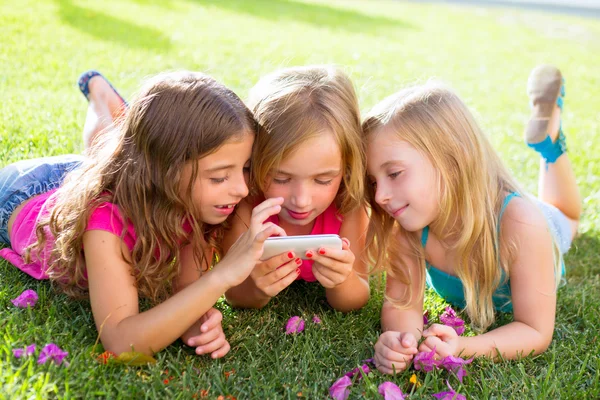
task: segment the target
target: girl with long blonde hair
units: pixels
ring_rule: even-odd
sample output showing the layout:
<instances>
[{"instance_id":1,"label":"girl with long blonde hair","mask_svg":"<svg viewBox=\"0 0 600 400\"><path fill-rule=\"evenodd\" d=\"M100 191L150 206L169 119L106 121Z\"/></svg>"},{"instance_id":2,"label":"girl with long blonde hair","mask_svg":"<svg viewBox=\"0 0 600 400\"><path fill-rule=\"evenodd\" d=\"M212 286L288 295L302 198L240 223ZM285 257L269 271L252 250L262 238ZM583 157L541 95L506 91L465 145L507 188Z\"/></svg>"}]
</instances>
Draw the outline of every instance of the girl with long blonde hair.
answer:
<instances>
[{"instance_id":1,"label":"girl with long blonde hair","mask_svg":"<svg viewBox=\"0 0 600 400\"><path fill-rule=\"evenodd\" d=\"M541 155L539 200L526 195L508 172L466 106L454 92L434 82L405 89L389 97L374 107L363 122L368 164L368 199L371 209L367 252L376 269L387 271L386 297L382 310L382 333L375 347L375 360L380 371L387 373L402 371L417 352L435 350L436 356L501 356L509 359L546 350L553 337L557 287L564 273L562 254L567 251L576 232L581 209L578 189L567 154L560 121L563 92L561 73L551 65L535 68L529 79L528 91L533 108L531 119L526 130L526 142ZM462 337L451 327L435 323L423 331L423 298L426 285L431 287L448 302L466 311L478 336ZM483 333L494 321L497 310L514 313L514 322Z\"/></svg>"},{"instance_id":2,"label":"girl with long blonde hair","mask_svg":"<svg viewBox=\"0 0 600 400\"><path fill-rule=\"evenodd\" d=\"M221 317L212 306L225 291L245 281L262 254L264 239L282 232L281 228L263 221L280 210L282 199L269 199L254 208L248 231L237 241L212 269L214 251L219 254L224 224L247 193L249 159L258 127L250 111L232 91L202 73L178 72L159 75L147 83L124 114L119 106L111 108L125 115L112 129L97 129L90 137L86 157L62 156L21 161L0 169L0 240L11 247L0 250L0 255L34 278L51 280L71 296L89 296L96 326L105 349L117 353L132 351L153 354L181 337L200 354L210 354L214 358L224 356L230 349L221 327ZM86 82L90 102L119 104L116 92L101 89L108 82L97 76L97 92ZM139 307L139 297L148 298L154 306L142 312ZM95 116L113 118L100 112Z\"/></svg>"},{"instance_id":3,"label":"girl with long blonde hair","mask_svg":"<svg viewBox=\"0 0 600 400\"><path fill-rule=\"evenodd\" d=\"M256 193L240 204L231 228L224 240L225 250L247 227L252 207L266 198L284 197L281 213L268 219L282 228L289 235L339 234L343 241L342 250L322 246L302 254L289 251L257 264L247 280L243 284L228 291L225 296L235 307L263 307L276 295L296 280L317 281L324 287L329 304L337 310L348 311L363 307L369 299L368 272L362 255L364 248L368 219L364 203L363 182L365 159L361 136L360 114L356 95L350 79L340 70L331 66L310 66L283 69L263 77L252 90L248 104L265 133L257 138L252 159L252 172Z\"/></svg>"}]
</instances>

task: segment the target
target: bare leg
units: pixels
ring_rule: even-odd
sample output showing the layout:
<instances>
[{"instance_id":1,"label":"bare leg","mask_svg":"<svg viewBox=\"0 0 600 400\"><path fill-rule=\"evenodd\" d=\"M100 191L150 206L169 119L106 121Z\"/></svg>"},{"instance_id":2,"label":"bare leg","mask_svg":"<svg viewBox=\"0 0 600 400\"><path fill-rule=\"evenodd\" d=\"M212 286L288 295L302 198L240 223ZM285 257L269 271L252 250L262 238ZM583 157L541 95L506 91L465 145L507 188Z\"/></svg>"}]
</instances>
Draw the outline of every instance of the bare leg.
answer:
<instances>
[{"instance_id":1,"label":"bare leg","mask_svg":"<svg viewBox=\"0 0 600 400\"><path fill-rule=\"evenodd\" d=\"M538 195L540 200L553 205L563 212L569 219L571 223L572 237L576 234L582 209L580 193L576 180L574 172L567 153L565 152L553 163L548 163L543 159L541 160ZM552 140L555 141L559 134L561 111L559 107L555 106L548 128L548 132Z\"/></svg>"},{"instance_id":2,"label":"bare leg","mask_svg":"<svg viewBox=\"0 0 600 400\"><path fill-rule=\"evenodd\" d=\"M83 132L83 137L84 145L86 150L90 148L99 134L105 129L110 127L116 119L122 116L125 110L125 105L121 99L114 91L106 80L101 76L94 76L89 82L89 105Z\"/></svg>"}]
</instances>

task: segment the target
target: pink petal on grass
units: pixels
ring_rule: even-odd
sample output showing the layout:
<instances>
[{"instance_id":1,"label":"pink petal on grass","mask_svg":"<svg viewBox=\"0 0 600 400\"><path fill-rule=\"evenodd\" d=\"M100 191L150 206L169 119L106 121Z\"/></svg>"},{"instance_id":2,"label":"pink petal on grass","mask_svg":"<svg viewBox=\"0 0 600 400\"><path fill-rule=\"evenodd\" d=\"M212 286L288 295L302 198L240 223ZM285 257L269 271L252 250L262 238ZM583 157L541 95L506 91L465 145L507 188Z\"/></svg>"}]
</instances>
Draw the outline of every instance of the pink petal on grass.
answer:
<instances>
[{"instance_id":1,"label":"pink petal on grass","mask_svg":"<svg viewBox=\"0 0 600 400\"><path fill-rule=\"evenodd\" d=\"M68 354L68 353L59 348L55 343L49 343L43 348L39 355L37 363L40 364L44 364L49 361L53 361L55 364L60 365L62 364L64 359ZM67 364L65 360L65 364Z\"/></svg>"},{"instance_id":2,"label":"pink petal on grass","mask_svg":"<svg viewBox=\"0 0 600 400\"><path fill-rule=\"evenodd\" d=\"M336 400L346 400L350 393L350 389L347 388L352 384L351 378L347 376L343 376L334 383L329 389L329 393L332 398Z\"/></svg>"},{"instance_id":3,"label":"pink petal on grass","mask_svg":"<svg viewBox=\"0 0 600 400\"><path fill-rule=\"evenodd\" d=\"M429 352L420 352L416 354L413 360L413 363L415 370L422 370L425 372L430 372L434 369L439 365L438 361L434 359L435 353L435 347Z\"/></svg>"},{"instance_id":4,"label":"pink petal on grass","mask_svg":"<svg viewBox=\"0 0 600 400\"><path fill-rule=\"evenodd\" d=\"M384 398L384 400L404 400L405 396L397 385L391 382L387 381L378 386L378 391Z\"/></svg>"},{"instance_id":5,"label":"pink petal on grass","mask_svg":"<svg viewBox=\"0 0 600 400\"><path fill-rule=\"evenodd\" d=\"M461 335L465 330L465 323L462 319L458 317L455 311L451 307L447 307L440 317L440 321L445 325L454 328L458 335Z\"/></svg>"},{"instance_id":6,"label":"pink petal on grass","mask_svg":"<svg viewBox=\"0 0 600 400\"><path fill-rule=\"evenodd\" d=\"M30 345L25 348L21 348L13 349L13 354L15 358L20 358L24 356L29 356L34 354L35 352L36 346L37 345L34 344Z\"/></svg>"},{"instance_id":7,"label":"pink petal on grass","mask_svg":"<svg viewBox=\"0 0 600 400\"><path fill-rule=\"evenodd\" d=\"M370 373L370 369L368 365L364 364L361 366L353 369L345 374L343 375L352 378L356 375L358 375L358 376L357 380L361 380L364 374L365 375L366 375Z\"/></svg>"},{"instance_id":8,"label":"pink petal on grass","mask_svg":"<svg viewBox=\"0 0 600 400\"><path fill-rule=\"evenodd\" d=\"M302 332L304 330L305 324L304 320L302 319L298 316L293 316L287 321L286 326L286 334L294 334Z\"/></svg>"},{"instance_id":9,"label":"pink petal on grass","mask_svg":"<svg viewBox=\"0 0 600 400\"><path fill-rule=\"evenodd\" d=\"M447 356L442 361L440 364L440 367L452 372L454 372L461 383L463 382L463 378L468 374L464 366L471 363L473 360L473 358L466 360L459 357Z\"/></svg>"},{"instance_id":10,"label":"pink petal on grass","mask_svg":"<svg viewBox=\"0 0 600 400\"><path fill-rule=\"evenodd\" d=\"M38 295L34 290L28 289L23 292L16 298L11 300L14 306L21 308L34 307L38 300Z\"/></svg>"},{"instance_id":11,"label":"pink petal on grass","mask_svg":"<svg viewBox=\"0 0 600 400\"><path fill-rule=\"evenodd\" d=\"M322 322L320 318L316 315L314 315L312 319L312 322L316 324L320 324Z\"/></svg>"},{"instance_id":12,"label":"pink petal on grass","mask_svg":"<svg viewBox=\"0 0 600 400\"><path fill-rule=\"evenodd\" d=\"M448 380L447 382L447 386L451 390L434 394L433 395L435 398L442 400L466 400L466 396L456 392L449 384Z\"/></svg>"}]
</instances>

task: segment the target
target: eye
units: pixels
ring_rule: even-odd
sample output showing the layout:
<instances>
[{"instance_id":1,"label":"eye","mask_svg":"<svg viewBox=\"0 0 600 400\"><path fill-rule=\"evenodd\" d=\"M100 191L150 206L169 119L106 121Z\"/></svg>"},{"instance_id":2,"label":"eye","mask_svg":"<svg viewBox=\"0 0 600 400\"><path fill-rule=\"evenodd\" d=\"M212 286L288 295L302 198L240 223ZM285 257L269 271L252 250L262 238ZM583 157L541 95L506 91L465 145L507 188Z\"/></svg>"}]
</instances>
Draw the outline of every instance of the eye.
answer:
<instances>
[{"instance_id":1,"label":"eye","mask_svg":"<svg viewBox=\"0 0 600 400\"><path fill-rule=\"evenodd\" d=\"M388 175L391 179L394 179L398 177L402 172L403 171L398 171L400 172L395 172Z\"/></svg>"},{"instance_id":2,"label":"eye","mask_svg":"<svg viewBox=\"0 0 600 400\"><path fill-rule=\"evenodd\" d=\"M273 182L277 184L285 184L290 182L290 178L280 179L276 178L272 178Z\"/></svg>"},{"instance_id":3,"label":"eye","mask_svg":"<svg viewBox=\"0 0 600 400\"><path fill-rule=\"evenodd\" d=\"M210 181L213 183L217 184L222 183L227 180L227 177L222 177L224 178L210 178Z\"/></svg>"},{"instance_id":4,"label":"eye","mask_svg":"<svg viewBox=\"0 0 600 400\"><path fill-rule=\"evenodd\" d=\"M332 180L322 181L324 180L315 179L315 182L320 185L330 185L332 182Z\"/></svg>"}]
</instances>

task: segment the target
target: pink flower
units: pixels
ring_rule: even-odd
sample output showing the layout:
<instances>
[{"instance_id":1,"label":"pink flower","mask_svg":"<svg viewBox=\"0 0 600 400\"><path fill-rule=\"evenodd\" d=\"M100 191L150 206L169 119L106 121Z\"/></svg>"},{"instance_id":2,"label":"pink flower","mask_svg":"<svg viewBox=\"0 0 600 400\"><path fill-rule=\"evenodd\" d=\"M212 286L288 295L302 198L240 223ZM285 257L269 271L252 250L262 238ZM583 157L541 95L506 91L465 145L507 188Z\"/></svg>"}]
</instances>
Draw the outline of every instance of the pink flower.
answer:
<instances>
[{"instance_id":1,"label":"pink flower","mask_svg":"<svg viewBox=\"0 0 600 400\"><path fill-rule=\"evenodd\" d=\"M450 307L447 307L440 317L440 321L445 325L454 328L458 335L461 335L465 330L465 324L463 320L457 316L456 312Z\"/></svg>"},{"instance_id":2,"label":"pink flower","mask_svg":"<svg viewBox=\"0 0 600 400\"><path fill-rule=\"evenodd\" d=\"M420 352L416 354L413 360L413 363L415 370L421 370L421 369L425 372L430 372L438 366L439 362L434 359L435 353L435 347L429 352Z\"/></svg>"},{"instance_id":3,"label":"pink flower","mask_svg":"<svg viewBox=\"0 0 600 400\"><path fill-rule=\"evenodd\" d=\"M378 386L378 390L379 394L383 395L384 400L404 400L405 398L404 394L403 394L398 386L391 382L387 381Z\"/></svg>"},{"instance_id":4,"label":"pink flower","mask_svg":"<svg viewBox=\"0 0 600 400\"><path fill-rule=\"evenodd\" d=\"M28 289L23 292L16 298L11 300L14 306L21 308L34 307L38 300L38 295L34 290Z\"/></svg>"},{"instance_id":5,"label":"pink flower","mask_svg":"<svg viewBox=\"0 0 600 400\"><path fill-rule=\"evenodd\" d=\"M312 319L312 322L316 324L320 324L322 322L320 318L316 315L314 315Z\"/></svg>"},{"instance_id":6,"label":"pink flower","mask_svg":"<svg viewBox=\"0 0 600 400\"><path fill-rule=\"evenodd\" d=\"M459 393L458 393L450 386L448 381L447 382L447 386L451 390L434 394L433 395L435 398L442 400L466 400L465 396Z\"/></svg>"},{"instance_id":7,"label":"pink flower","mask_svg":"<svg viewBox=\"0 0 600 400\"><path fill-rule=\"evenodd\" d=\"M50 343L45 346L40 353L37 363L40 364L44 364L48 361L54 361L57 365L61 365L63 363L63 359L68 355L68 353L59 348L55 343ZM65 360L65 364L67 364Z\"/></svg>"},{"instance_id":8,"label":"pink flower","mask_svg":"<svg viewBox=\"0 0 600 400\"><path fill-rule=\"evenodd\" d=\"M34 354L36 349L36 345L35 344L31 344L25 348L21 348L13 349L13 354L16 358L20 358L23 356L29 356Z\"/></svg>"},{"instance_id":9,"label":"pink flower","mask_svg":"<svg viewBox=\"0 0 600 400\"><path fill-rule=\"evenodd\" d=\"M351 378L347 376L343 376L334 383L329 389L329 393L332 398L336 400L346 400L350 393L350 389L347 388L352 384Z\"/></svg>"},{"instance_id":10,"label":"pink flower","mask_svg":"<svg viewBox=\"0 0 600 400\"><path fill-rule=\"evenodd\" d=\"M303 319L302 319L298 316L293 316L287 321L286 326L286 334L294 334L302 332L304 329L305 323Z\"/></svg>"},{"instance_id":11,"label":"pink flower","mask_svg":"<svg viewBox=\"0 0 600 400\"><path fill-rule=\"evenodd\" d=\"M471 363L473 360L473 358L466 360L459 357L455 357L450 355L444 358L440 364L440 367L450 371L454 372L462 384L464 376L466 376L467 372L464 366Z\"/></svg>"},{"instance_id":12,"label":"pink flower","mask_svg":"<svg viewBox=\"0 0 600 400\"><path fill-rule=\"evenodd\" d=\"M366 375L370 373L370 369L368 365L367 364L363 364L362 366L355 368L349 372L343 375L346 376L350 378L352 378L356 375L358 375L357 381L358 380L362 379L363 375Z\"/></svg>"},{"instance_id":13,"label":"pink flower","mask_svg":"<svg viewBox=\"0 0 600 400\"><path fill-rule=\"evenodd\" d=\"M429 323L429 318L428 320L429 312L428 310L424 312L423 317L423 323L424 325L428 325Z\"/></svg>"}]
</instances>

